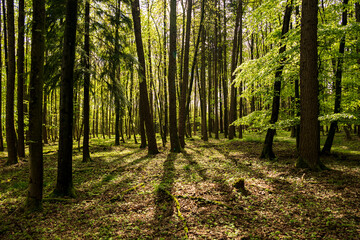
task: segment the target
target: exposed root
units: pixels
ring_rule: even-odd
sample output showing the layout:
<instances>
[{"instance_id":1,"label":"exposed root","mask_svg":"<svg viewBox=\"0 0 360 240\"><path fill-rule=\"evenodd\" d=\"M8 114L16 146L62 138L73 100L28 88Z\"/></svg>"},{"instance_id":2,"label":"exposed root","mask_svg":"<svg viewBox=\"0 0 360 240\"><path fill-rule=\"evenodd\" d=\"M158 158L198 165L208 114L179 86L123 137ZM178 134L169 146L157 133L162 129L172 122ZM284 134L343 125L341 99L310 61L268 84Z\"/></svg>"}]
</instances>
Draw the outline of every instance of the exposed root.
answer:
<instances>
[{"instance_id":1,"label":"exposed root","mask_svg":"<svg viewBox=\"0 0 360 240\"><path fill-rule=\"evenodd\" d=\"M226 204L219 201L205 199L200 197L189 196L185 195L187 196L185 196L179 195L175 197L186 199L190 199L205 203L210 204L221 206L226 208L230 210L234 209L230 206Z\"/></svg>"},{"instance_id":2,"label":"exposed root","mask_svg":"<svg viewBox=\"0 0 360 240\"><path fill-rule=\"evenodd\" d=\"M124 195L144 185L144 183L140 183L142 184L139 184L135 186L130 188L123 191L119 194L115 196L110 199L111 202L119 201L123 200Z\"/></svg>"}]
</instances>

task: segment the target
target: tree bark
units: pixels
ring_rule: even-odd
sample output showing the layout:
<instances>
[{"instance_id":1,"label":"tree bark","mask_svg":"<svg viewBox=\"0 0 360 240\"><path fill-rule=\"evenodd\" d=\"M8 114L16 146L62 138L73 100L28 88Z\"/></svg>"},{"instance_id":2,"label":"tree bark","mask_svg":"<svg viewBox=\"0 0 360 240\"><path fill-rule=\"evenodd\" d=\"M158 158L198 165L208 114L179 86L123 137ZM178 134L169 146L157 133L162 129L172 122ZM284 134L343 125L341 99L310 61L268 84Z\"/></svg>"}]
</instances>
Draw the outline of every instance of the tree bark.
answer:
<instances>
[{"instance_id":1,"label":"tree bark","mask_svg":"<svg viewBox=\"0 0 360 240\"><path fill-rule=\"evenodd\" d=\"M341 104L342 86L341 86L343 66L343 59L345 47L345 32L340 41L339 52L339 54L335 76L335 98L334 113L340 113L341 111ZM323 154L330 154L331 149L336 130L338 127L338 122L336 121L332 121L330 127L326 140L326 141L321 152ZM348 0L343 0L343 6L344 8L342 14L342 21L341 25L346 27L347 23L347 12L346 7L348 3Z\"/></svg>"},{"instance_id":2,"label":"tree bark","mask_svg":"<svg viewBox=\"0 0 360 240\"><path fill-rule=\"evenodd\" d=\"M170 0L170 34L169 57L168 74L169 108L169 115L170 139L171 147L170 152L180 152L181 149L179 140L178 135L176 109L176 90L175 86L176 70L176 40L177 36L176 17L177 17L176 12L176 0Z\"/></svg>"},{"instance_id":3,"label":"tree bark","mask_svg":"<svg viewBox=\"0 0 360 240\"><path fill-rule=\"evenodd\" d=\"M181 92L179 104L179 139L181 147L184 148L185 146L185 142L186 120L186 99L188 90L189 68L189 61L190 39L191 20L192 12L192 0L188 0L187 12L186 29L185 39L184 52L184 57L183 68L182 81L180 87L180 92Z\"/></svg>"},{"instance_id":4,"label":"tree bark","mask_svg":"<svg viewBox=\"0 0 360 240\"><path fill-rule=\"evenodd\" d=\"M73 93L74 71L76 35L77 17L77 7L78 3L77 0L67 0L66 5L66 15L64 39L62 66L60 93L60 124L59 143L58 162L57 183L54 191L54 195L63 196L69 196L74 197L75 195L72 176L72 150L73 140L72 136L73 118Z\"/></svg>"},{"instance_id":5,"label":"tree bark","mask_svg":"<svg viewBox=\"0 0 360 240\"><path fill-rule=\"evenodd\" d=\"M132 9L132 13L134 24L135 41L136 43L137 53L140 66L139 65L140 95L140 114L142 114L145 122L146 128L146 132L148 140L148 154L157 154L158 150L155 135L153 120L150 111L148 95L147 90L145 66L145 62L143 45L142 38L141 29L139 0L135 0L131 3Z\"/></svg>"},{"instance_id":6,"label":"tree bark","mask_svg":"<svg viewBox=\"0 0 360 240\"><path fill-rule=\"evenodd\" d=\"M233 42L232 50L231 67L231 80L230 101L229 122L229 124L232 124L236 119L236 89L234 85L234 81L235 77L233 74L236 68L237 62L238 37L238 34L242 34L242 32L239 33L239 26L241 30L240 24L241 26L242 24L242 13L243 15L242 6L242 0L239 0L238 3L236 14L235 28ZM235 134L235 126L233 125L229 125L229 133L228 137L230 140L234 138Z\"/></svg>"},{"instance_id":7,"label":"tree bark","mask_svg":"<svg viewBox=\"0 0 360 240\"><path fill-rule=\"evenodd\" d=\"M18 124L17 134L18 136L17 147L18 157L25 157L24 131L24 108L23 99L24 93L23 95L24 85L24 56L25 52L24 51L25 19L25 7L24 0L19 0L19 4L18 27L18 43L17 48L18 46L17 55L18 55L17 62L17 108Z\"/></svg>"},{"instance_id":8,"label":"tree bark","mask_svg":"<svg viewBox=\"0 0 360 240\"><path fill-rule=\"evenodd\" d=\"M300 84L301 106L300 134L299 157L296 165L299 167L307 167L313 170L319 170L324 169L324 165L320 161L319 156L320 142L318 117L319 113L318 91L319 91L317 60L318 55L317 48L317 25L318 21L317 16L318 4L318 0L302 0L302 7L301 31L300 52Z\"/></svg>"},{"instance_id":9,"label":"tree bark","mask_svg":"<svg viewBox=\"0 0 360 240\"><path fill-rule=\"evenodd\" d=\"M219 81L218 74L218 51L219 53L218 44L218 9L218 2L219 1L215 0L215 26L214 33L215 31L214 42L214 64L213 62L214 68L214 102L215 118L214 129L215 135L215 139L219 139L219 118L218 99L218 95L219 97L218 90L218 85Z\"/></svg>"},{"instance_id":10,"label":"tree bark","mask_svg":"<svg viewBox=\"0 0 360 240\"><path fill-rule=\"evenodd\" d=\"M4 151L3 136L3 129L2 112L2 78L2 74L0 74L0 150L1 152ZM3 66L2 57L2 53L3 49L1 44L2 42L2 34L1 30L2 25L1 16L0 17L0 68L1 70ZM0 3L0 9L1 7L1 1ZM6 47L4 50L6 51ZM5 33L5 28L4 31ZM0 11L1 13L1 9Z\"/></svg>"},{"instance_id":11,"label":"tree bark","mask_svg":"<svg viewBox=\"0 0 360 240\"><path fill-rule=\"evenodd\" d=\"M89 146L90 124L90 67L90 0L85 1L85 25L84 48L84 54L85 52L84 61L85 65L84 80L84 84L83 115L83 124L84 128L83 147L83 157L82 161L87 162L91 160L90 155Z\"/></svg>"},{"instance_id":12,"label":"tree bark","mask_svg":"<svg viewBox=\"0 0 360 240\"><path fill-rule=\"evenodd\" d=\"M14 126L14 100L15 78L16 67L15 62L15 35L14 12L14 0L7 0L7 15L8 37L8 70L6 88L7 89L6 94L6 136L8 156L7 165L10 165L18 163L16 145L16 134Z\"/></svg>"},{"instance_id":13,"label":"tree bark","mask_svg":"<svg viewBox=\"0 0 360 240\"><path fill-rule=\"evenodd\" d=\"M272 107L272 112L270 121L270 125L274 125L277 122L279 113L280 105L280 101L281 83L283 78L282 75L284 64L285 59L284 58L280 60L280 66L276 69L274 85L274 91ZM276 129L272 127L268 128L263 148L260 158L273 159L276 158L272 148L274 136L276 132ZM291 14L292 10L292 0L287 2L285 10L282 29L281 35L281 39L285 39L285 34L289 31ZM279 50L279 55L283 54L286 50L286 45L282 45Z\"/></svg>"},{"instance_id":14,"label":"tree bark","mask_svg":"<svg viewBox=\"0 0 360 240\"><path fill-rule=\"evenodd\" d=\"M202 43L201 50L201 59L200 80L200 94L201 114L201 126L202 140L207 141L208 141L207 129L206 108L207 110L206 101L206 81L205 77L206 71L205 73L206 68L205 63L206 65L206 46L205 48L206 38L205 32L204 29L201 33L201 45Z\"/></svg>"},{"instance_id":15,"label":"tree bark","mask_svg":"<svg viewBox=\"0 0 360 240\"><path fill-rule=\"evenodd\" d=\"M29 88L30 90L29 115L29 151L30 155L29 184L26 203L26 208L31 211L41 209L43 192L43 158L42 135L42 104L43 92L44 70L44 49L45 41L44 37L45 33L45 0L34 0L33 3L32 38L31 45L31 71Z\"/></svg>"}]
</instances>

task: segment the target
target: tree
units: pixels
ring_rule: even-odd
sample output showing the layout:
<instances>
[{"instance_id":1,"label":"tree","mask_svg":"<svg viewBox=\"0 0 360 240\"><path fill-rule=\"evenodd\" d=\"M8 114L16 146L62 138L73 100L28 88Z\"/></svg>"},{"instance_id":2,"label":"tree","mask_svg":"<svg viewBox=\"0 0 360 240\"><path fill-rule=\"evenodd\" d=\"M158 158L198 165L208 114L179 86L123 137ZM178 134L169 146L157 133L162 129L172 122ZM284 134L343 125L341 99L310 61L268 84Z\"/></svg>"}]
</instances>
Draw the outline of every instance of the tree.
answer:
<instances>
[{"instance_id":1,"label":"tree","mask_svg":"<svg viewBox=\"0 0 360 240\"><path fill-rule=\"evenodd\" d=\"M171 152L180 152L181 150L180 144L177 132L176 102L176 90L175 86L176 70L176 40L177 36L176 17L176 0L170 0L170 34L169 57L168 74L169 108L169 120L170 134Z\"/></svg>"},{"instance_id":2,"label":"tree","mask_svg":"<svg viewBox=\"0 0 360 240\"><path fill-rule=\"evenodd\" d=\"M31 211L41 209L41 205L43 192L43 158L42 135L42 106L44 67L44 47L45 39L44 41L45 25L45 0L34 0L33 3L32 39L31 44L31 72L29 88L30 90L29 115L29 148L30 158L29 185L26 203L26 208Z\"/></svg>"},{"instance_id":3,"label":"tree","mask_svg":"<svg viewBox=\"0 0 360 240\"><path fill-rule=\"evenodd\" d=\"M17 145L18 157L25 157L24 133L24 110L23 112L24 106L23 102L24 78L24 54L25 56L24 50L25 18L25 7L24 0L19 0L19 4L18 27L18 41L17 48L18 46L17 55L18 55L17 62L17 107L18 125L17 132L18 138Z\"/></svg>"},{"instance_id":4,"label":"tree","mask_svg":"<svg viewBox=\"0 0 360 240\"><path fill-rule=\"evenodd\" d=\"M16 142L16 135L14 125L14 100L15 78L16 67L15 64L15 35L14 12L14 0L7 0L7 15L8 37L8 67L7 65L8 70L6 88L7 89L6 94L6 136L8 156L7 164L9 165L16 164L18 161L17 157Z\"/></svg>"},{"instance_id":5,"label":"tree","mask_svg":"<svg viewBox=\"0 0 360 240\"><path fill-rule=\"evenodd\" d=\"M2 40L1 23L2 23L1 18L1 16L0 17L0 70L1 68L0 73L0 109L2 109L2 73L1 75L3 66L2 57L2 48L1 44ZM2 111L0 111L0 150L1 152L4 151L3 137L2 124ZM0 2L0 9L1 7L1 0ZM0 11L0 15L1 15L1 10Z\"/></svg>"},{"instance_id":6,"label":"tree","mask_svg":"<svg viewBox=\"0 0 360 240\"><path fill-rule=\"evenodd\" d=\"M69 196L74 197L75 195L73 187L72 172L72 155L73 135L72 131L73 123L73 89L74 73L75 51L76 30L77 24L77 0L67 0L66 5L66 14L64 38L63 52L60 91L60 121L59 144L58 160L57 183L54 191L54 195L63 196Z\"/></svg>"},{"instance_id":7,"label":"tree","mask_svg":"<svg viewBox=\"0 0 360 240\"><path fill-rule=\"evenodd\" d=\"M231 124L236 120L236 89L234 85L235 75L234 77L234 72L236 68L237 62L237 54L238 44L242 44L243 43L238 43L238 34L242 34L242 30L240 26L241 25L243 9L242 11L242 0L239 0L237 5L235 26L233 42L232 50L231 65L231 80L230 101L229 120L229 124ZM235 135L235 127L234 125L230 125L229 128L229 133L228 137L229 139L233 139Z\"/></svg>"},{"instance_id":8,"label":"tree","mask_svg":"<svg viewBox=\"0 0 360 240\"><path fill-rule=\"evenodd\" d=\"M134 27L135 39L137 52L139 63L139 78L140 84L139 82L140 92L140 106L139 111L142 116L145 123L148 142L148 154L157 154L158 152L154 129L152 116L150 112L149 101L148 97L146 80L145 63L144 51L143 46L141 30L140 11L139 0L133 0L131 4Z\"/></svg>"},{"instance_id":9,"label":"tree","mask_svg":"<svg viewBox=\"0 0 360 240\"><path fill-rule=\"evenodd\" d=\"M317 49L317 25L318 21L317 16L318 4L318 0L302 0L301 36L300 47L300 94L301 100L300 109L301 113L300 124L300 134L299 157L297 163L297 167L308 167L313 170L319 170L324 169L324 165L320 162L319 155L320 144L319 125L318 119L319 111L318 93L319 89L317 61L318 54Z\"/></svg>"},{"instance_id":10,"label":"tree","mask_svg":"<svg viewBox=\"0 0 360 240\"><path fill-rule=\"evenodd\" d=\"M343 68L343 57L345 49L345 33L341 38L340 42L339 51L339 55L336 68L335 77L335 96L334 113L336 114L341 112L341 102L342 88L341 84ZM330 128L324 145L321 153L324 154L330 154L331 149L338 123L337 121L332 121L334 122L331 122ZM348 25L347 24L347 12L346 8L348 3L348 0L343 0L343 7L344 9L342 13L342 21L341 25L344 26Z\"/></svg>"},{"instance_id":11,"label":"tree","mask_svg":"<svg viewBox=\"0 0 360 240\"><path fill-rule=\"evenodd\" d=\"M275 74L274 89L271 118L270 121L270 128L268 128L265 140L263 149L261 154L261 158L274 159L275 155L272 148L274 136L277 130L271 126L276 123L278 119L279 112L280 106L280 93L281 89L282 75L284 64L285 59L283 57L280 61L280 65L277 69ZM285 34L289 31L290 21L292 9L292 0L287 2L284 15L281 36L282 40L285 38ZM283 54L286 50L286 43L280 47L279 51L279 55Z\"/></svg>"},{"instance_id":12,"label":"tree","mask_svg":"<svg viewBox=\"0 0 360 240\"><path fill-rule=\"evenodd\" d=\"M88 162L90 159L89 143L90 127L89 119L90 111L90 99L89 95L90 89L90 0L87 0L85 4L85 25L84 48L85 55L84 60L85 64L84 81L84 97L83 102L84 100L83 113L84 129L83 146L83 162Z\"/></svg>"},{"instance_id":13,"label":"tree","mask_svg":"<svg viewBox=\"0 0 360 240\"><path fill-rule=\"evenodd\" d=\"M182 81L180 87L179 113L179 139L181 147L184 148L185 146L186 116L186 98L188 90L189 68L189 62L190 40L191 21L192 9L192 0L188 0L187 12L186 29L185 39L184 46L184 59L183 66Z\"/></svg>"}]
</instances>

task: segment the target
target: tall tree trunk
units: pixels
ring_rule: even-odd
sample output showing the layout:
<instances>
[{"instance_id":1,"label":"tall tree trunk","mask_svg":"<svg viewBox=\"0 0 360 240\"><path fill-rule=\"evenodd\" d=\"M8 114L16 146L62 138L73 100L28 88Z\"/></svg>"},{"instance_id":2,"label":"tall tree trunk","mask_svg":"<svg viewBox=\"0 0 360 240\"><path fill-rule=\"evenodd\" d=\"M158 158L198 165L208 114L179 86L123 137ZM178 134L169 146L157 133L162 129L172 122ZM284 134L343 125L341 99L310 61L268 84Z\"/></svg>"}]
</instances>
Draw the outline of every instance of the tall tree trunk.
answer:
<instances>
[{"instance_id":1,"label":"tall tree trunk","mask_svg":"<svg viewBox=\"0 0 360 240\"><path fill-rule=\"evenodd\" d=\"M24 133L24 108L23 99L24 93L23 95L24 85L24 56L25 52L24 52L25 22L25 7L24 0L19 0L19 4L18 27L18 43L17 48L18 46L17 55L18 55L17 62L17 104L18 126L17 132L18 138L18 142L17 149L19 157L25 157Z\"/></svg>"},{"instance_id":2,"label":"tall tree trunk","mask_svg":"<svg viewBox=\"0 0 360 240\"><path fill-rule=\"evenodd\" d=\"M166 14L167 10L167 0L164 0L164 10L163 8L164 16L163 28L164 33L163 42L163 53L164 59L163 64L164 78L163 82L164 86L163 90L164 92L164 116L165 114L164 121L164 126L163 133L165 137L165 142L166 140L166 139L168 131L168 103L167 84L167 68L166 64L167 60L167 52L166 48L167 38L167 24L166 20L167 18Z\"/></svg>"},{"instance_id":3,"label":"tall tree trunk","mask_svg":"<svg viewBox=\"0 0 360 240\"><path fill-rule=\"evenodd\" d=\"M16 164L18 161L17 157L16 142L16 134L14 126L14 100L15 78L16 67L15 62L15 35L14 12L14 0L7 0L7 15L8 37L8 70L6 87L7 91L6 92L6 134L8 157L7 164L9 165Z\"/></svg>"},{"instance_id":4,"label":"tall tree trunk","mask_svg":"<svg viewBox=\"0 0 360 240\"><path fill-rule=\"evenodd\" d=\"M215 118L215 122L214 127L215 135L215 139L219 139L219 117L218 102L218 98L219 94L218 93L218 85L219 81L218 76L218 51L219 53L218 44L218 9L218 2L219 1L215 0L215 24L214 49L214 98Z\"/></svg>"},{"instance_id":5,"label":"tall tree trunk","mask_svg":"<svg viewBox=\"0 0 360 240\"><path fill-rule=\"evenodd\" d=\"M206 83L205 74L206 68L205 64L206 56L206 49L205 45L206 39L205 31L203 30L201 34L201 45L202 43L201 50L201 59L200 80L200 91L201 117L201 126L202 140L207 141L208 141L207 129L206 108L207 110L206 101Z\"/></svg>"},{"instance_id":6,"label":"tall tree trunk","mask_svg":"<svg viewBox=\"0 0 360 240\"><path fill-rule=\"evenodd\" d=\"M281 89L282 75L284 64L285 59L280 59L280 66L276 69L274 85L273 101L272 106L272 112L270 122L270 128L268 128L263 148L260 158L275 159L275 155L273 151L273 141L276 130L273 125L277 122L280 108L280 93ZM281 39L285 39L285 34L289 31L291 14L292 10L292 0L288 0L285 10L282 29L281 35ZM286 50L286 45L282 45L279 50L279 55L283 54Z\"/></svg>"},{"instance_id":7,"label":"tall tree trunk","mask_svg":"<svg viewBox=\"0 0 360 240\"><path fill-rule=\"evenodd\" d=\"M47 114L47 91L44 91L43 96L43 107L42 124L42 128L43 142L44 144L48 144L48 134L46 124L47 126L47 120L46 122Z\"/></svg>"},{"instance_id":8,"label":"tall tree trunk","mask_svg":"<svg viewBox=\"0 0 360 240\"><path fill-rule=\"evenodd\" d=\"M226 7L226 0L223 0L224 10L224 20L223 33L224 37L223 44L223 82L222 80L223 88L223 93L224 117L224 137L227 138L228 136L228 126L229 122L228 117L229 113L228 112L228 78L227 74L228 70L227 55L227 29L226 24L227 26Z\"/></svg>"},{"instance_id":9,"label":"tall tree trunk","mask_svg":"<svg viewBox=\"0 0 360 240\"><path fill-rule=\"evenodd\" d=\"M188 90L189 68L189 61L190 39L191 22L192 10L192 0L188 0L187 12L186 29L185 39L184 52L184 57L183 68L182 81L180 86L181 96L180 94L179 109L179 138L181 147L184 148L185 146L185 142L186 120L186 98Z\"/></svg>"},{"instance_id":10,"label":"tall tree trunk","mask_svg":"<svg viewBox=\"0 0 360 240\"><path fill-rule=\"evenodd\" d=\"M4 151L3 136L3 129L2 112L2 74L0 74L0 150L1 152ZM0 17L0 69L2 70L3 65L2 60L2 53L3 49L1 44L2 42L2 34L1 30L2 25L1 16ZM1 1L0 3L0 9L1 7ZM0 11L0 16L1 14L1 9ZM5 49L4 49L5 51L7 50Z\"/></svg>"},{"instance_id":11,"label":"tall tree trunk","mask_svg":"<svg viewBox=\"0 0 360 240\"><path fill-rule=\"evenodd\" d=\"M200 23L199 31L198 33L196 42L194 55L193 60L190 77L189 89L188 90L186 106L186 115L190 114L189 113L189 109L191 97L191 95L194 79L195 72L195 68L197 65L197 58L199 49L201 33L204 31L204 20L205 16L204 12L205 6L205 1L207 0L202 0L201 10Z\"/></svg>"},{"instance_id":12,"label":"tall tree trunk","mask_svg":"<svg viewBox=\"0 0 360 240\"><path fill-rule=\"evenodd\" d=\"M77 7L78 3L77 0L67 0L66 5L66 16L63 51L61 80L60 93L60 124L59 143L58 162L57 183L54 192L55 195L64 196L69 196L73 197L75 196L72 177L72 149L73 141L72 137L73 117L73 93L74 71L76 35L77 17Z\"/></svg>"},{"instance_id":13,"label":"tall tree trunk","mask_svg":"<svg viewBox=\"0 0 360 240\"><path fill-rule=\"evenodd\" d=\"M319 88L318 76L317 59L318 55L317 48L317 25L318 21L317 17L318 9L318 0L302 0L301 36L300 47L300 85L301 107L300 134L299 158L296 165L299 167L308 167L313 170L320 170L324 168L319 158L320 141L319 130L319 124L318 120L319 110L318 94Z\"/></svg>"},{"instance_id":14,"label":"tall tree trunk","mask_svg":"<svg viewBox=\"0 0 360 240\"><path fill-rule=\"evenodd\" d=\"M26 204L26 208L31 211L41 209L43 192L43 158L42 135L42 104L43 92L44 68L45 22L45 0L34 0L33 3L32 38L31 45L31 71L29 88L30 90L29 115L29 151L30 155L29 184Z\"/></svg>"},{"instance_id":15,"label":"tall tree trunk","mask_svg":"<svg viewBox=\"0 0 360 240\"><path fill-rule=\"evenodd\" d=\"M141 30L140 13L139 0L134 0L131 5L132 7L132 13L134 24L134 29L135 37L137 52L138 57L140 66L139 65L140 95L140 114L142 114L145 122L148 141L148 154L157 154L158 150L155 135L153 120L151 115L147 90L145 67L145 62L143 46Z\"/></svg>"},{"instance_id":16,"label":"tall tree trunk","mask_svg":"<svg viewBox=\"0 0 360 240\"><path fill-rule=\"evenodd\" d=\"M170 152L180 152L181 149L179 140L178 135L176 109L176 89L175 85L176 71L176 40L177 36L176 17L177 17L176 12L176 0L170 0L170 36L169 55L168 74L169 108L169 115L170 139L171 147Z\"/></svg>"},{"instance_id":17,"label":"tall tree trunk","mask_svg":"<svg viewBox=\"0 0 360 240\"><path fill-rule=\"evenodd\" d=\"M90 71L90 0L85 1L85 25L84 48L84 54L85 52L84 61L85 65L84 80L84 84L83 115L83 124L84 128L83 147L83 157L82 161L87 162L91 160L90 157L89 145L90 127Z\"/></svg>"},{"instance_id":18,"label":"tall tree trunk","mask_svg":"<svg viewBox=\"0 0 360 240\"><path fill-rule=\"evenodd\" d=\"M345 46L345 32L340 41L339 51L339 55L337 65L335 76L335 98L334 113L340 113L341 111L341 104L342 86L341 86L343 66L343 61ZM336 130L338 126L338 122L336 121L332 121L330 127L326 140L326 141L321 152L323 154L330 154L331 149ZM343 4L342 21L341 25L346 27L347 23L347 12L346 8L348 3L348 0L343 0Z\"/></svg>"},{"instance_id":19,"label":"tall tree trunk","mask_svg":"<svg viewBox=\"0 0 360 240\"><path fill-rule=\"evenodd\" d=\"M243 13L242 8L242 0L239 0L238 2L236 14L235 28L233 42L232 50L231 67L231 84L230 101L229 122L229 133L228 137L230 140L234 138L235 134L235 126L231 125L236 119L236 105L237 107L236 98L236 89L234 85L235 76L233 74L236 68L237 63L237 59L238 39L238 35L241 34L242 36L242 17Z\"/></svg>"}]
</instances>

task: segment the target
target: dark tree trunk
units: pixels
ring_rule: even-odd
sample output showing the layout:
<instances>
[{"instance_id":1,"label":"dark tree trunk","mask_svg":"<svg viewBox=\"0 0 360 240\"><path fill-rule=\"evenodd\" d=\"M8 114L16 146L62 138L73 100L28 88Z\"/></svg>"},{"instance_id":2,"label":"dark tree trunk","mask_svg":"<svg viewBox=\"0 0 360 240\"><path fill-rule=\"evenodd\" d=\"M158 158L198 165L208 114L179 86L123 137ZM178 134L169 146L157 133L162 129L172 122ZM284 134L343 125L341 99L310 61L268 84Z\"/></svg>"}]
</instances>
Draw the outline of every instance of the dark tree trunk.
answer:
<instances>
[{"instance_id":1,"label":"dark tree trunk","mask_svg":"<svg viewBox=\"0 0 360 240\"><path fill-rule=\"evenodd\" d=\"M73 197L75 196L72 177L72 150L73 140L72 136L73 118L73 93L74 71L76 35L77 17L77 0L67 0L66 7L66 16L63 51L60 93L60 126L59 141L58 164L57 183L54 192L55 195L64 196L69 196Z\"/></svg>"},{"instance_id":2,"label":"dark tree trunk","mask_svg":"<svg viewBox=\"0 0 360 240\"><path fill-rule=\"evenodd\" d=\"M31 46L31 71L29 88L30 90L29 115L29 149L30 157L29 184L26 204L26 208L31 211L41 209L41 205L43 193L43 158L42 135L42 109L44 66L44 47L45 41L44 37L45 33L45 0L34 0L33 3L32 37Z\"/></svg>"},{"instance_id":3,"label":"dark tree trunk","mask_svg":"<svg viewBox=\"0 0 360 240\"><path fill-rule=\"evenodd\" d=\"M236 105L237 107L236 98L236 89L234 85L234 81L235 77L233 74L237 66L237 60L236 62L237 57L238 41L238 34L242 34L242 13L243 15L242 6L242 0L239 0L236 13L235 29L234 34L232 50L231 67L231 80L230 101L229 122L229 124L232 124L236 119ZM228 137L229 139L233 139L235 135L235 126L233 125L229 125L229 133Z\"/></svg>"},{"instance_id":4,"label":"dark tree trunk","mask_svg":"<svg viewBox=\"0 0 360 240\"><path fill-rule=\"evenodd\" d=\"M46 90L43 94L43 106L42 123L42 128L43 142L44 144L48 144L48 134L46 124L47 126L47 120L46 122L47 114L47 93Z\"/></svg>"},{"instance_id":5,"label":"dark tree trunk","mask_svg":"<svg viewBox=\"0 0 360 240\"><path fill-rule=\"evenodd\" d=\"M320 161L319 156L320 142L318 117L319 113L318 91L319 91L317 60L318 55L317 48L317 25L318 21L317 17L318 5L318 0L302 0L302 7L301 31L300 54L300 84L301 106L300 135L299 156L297 163L297 167L308 167L313 170L320 170L324 168L324 166Z\"/></svg>"},{"instance_id":6,"label":"dark tree trunk","mask_svg":"<svg viewBox=\"0 0 360 240\"><path fill-rule=\"evenodd\" d=\"M15 78L16 67L15 62L15 35L14 12L14 0L7 0L7 15L8 37L8 70L6 88L7 89L6 94L6 136L8 156L7 165L17 164L18 160L17 158L16 141L16 134L14 126L14 100Z\"/></svg>"},{"instance_id":7,"label":"dark tree trunk","mask_svg":"<svg viewBox=\"0 0 360 240\"><path fill-rule=\"evenodd\" d=\"M228 73L227 53L227 30L226 26L227 22L226 11L226 0L223 0L224 10L224 24L223 29L224 33L223 52L223 82L222 80L223 88L223 96L224 114L224 137L227 138L228 136L228 129L229 125L228 114L229 116L228 109L228 78L227 71Z\"/></svg>"},{"instance_id":8,"label":"dark tree trunk","mask_svg":"<svg viewBox=\"0 0 360 240\"><path fill-rule=\"evenodd\" d=\"M83 116L84 136L83 139L83 157L82 162L86 162L90 161L89 141L90 129L90 95L89 97L90 89L90 0L87 0L85 4L85 25L84 48L84 54L85 52L84 60L85 66L84 79L84 83Z\"/></svg>"},{"instance_id":9,"label":"dark tree trunk","mask_svg":"<svg viewBox=\"0 0 360 240\"><path fill-rule=\"evenodd\" d=\"M115 146L121 145L120 144L120 125L119 127L120 119L120 107L119 103L117 99L115 99Z\"/></svg>"},{"instance_id":10,"label":"dark tree trunk","mask_svg":"<svg viewBox=\"0 0 360 240\"><path fill-rule=\"evenodd\" d=\"M135 37L137 52L138 57L140 66L139 65L140 95L140 109L139 107L140 112L143 116L143 120L145 121L147 137L148 139L148 154L157 154L158 150L155 135L153 120L150 112L149 101L148 97L146 80L144 51L143 46L141 30L140 11L139 0L134 0L131 5L132 7L132 13L134 24L134 29Z\"/></svg>"},{"instance_id":11,"label":"dark tree trunk","mask_svg":"<svg viewBox=\"0 0 360 240\"><path fill-rule=\"evenodd\" d=\"M284 63L285 59L280 59L280 65L277 69L275 75L274 88L271 119L270 120L270 125L274 125L277 122L280 108L280 95L282 78L282 72L284 67ZM274 136L276 132L276 129L272 127L268 128L263 148L260 158L275 159L275 155L272 149ZM291 14L292 10L292 0L287 3L284 15L282 30L281 34L281 38L284 39L286 33L289 31ZM279 50L279 55L283 54L286 49L286 45L282 45Z\"/></svg>"},{"instance_id":12,"label":"dark tree trunk","mask_svg":"<svg viewBox=\"0 0 360 240\"><path fill-rule=\"evenodd\" d=\"M206 109L207 109L206 102L206 85L205 72L206 68L205 64L206 56L206 52L205 41L206 43L205 35L205 31L203 30L201 34L201 44L202 42L201 51L201 59L200 80L200 94L201 114L201 126L202 140L207 141L208 141L207 128Z\"/></svg>"},{"instance_id":13,"label":"dark tree trunk","mask_svg":"<svg viewBox=\"0 0 360 240\"><path fill-rule=\"evenodd\" d=\"M3 136L3 131L2 114L2 110L1 112L2 106L2 74L0 74L0 150L1 152L4 151ZM0 68L1 70L3 66L2 59L2 53L3 49L1 44L2 42L2 37L1 26L2 21L0 16ZM0 3L0 9L1 7L1 1ZM4 50L6 51L6 47ZM1 13L1 9L0 11Z\"/></svg>"},{"instance_id":14,"label":"dark tree trunk","mask_svg":"<svg viewBox=\"0 0 360 240\"><path fill-rule=\"evenodd\" d=\"M189 113L189 109L190 105L191 95L194 79L195 72L195 68L197 65L197 59L200 41L201 34L204 30L204 20L205 16L204 12L205 6L205 0L202 0L201 10L200 23L199 31L197 37L195 48L194 56L191 70L190 81L187 97L186 106L186 115L190 114Z\"/></svg>"},{"instance_id":15,"label":"dark tree trunk","mask_svg":"<svg viewBox=\"0 0 360 240\"><path fill-rule=\"evenodd\" d=\"M24 78L24 56L25 52L24 52L25 22L25 7L24 0L19 0L19 4L18 27L18 43L17 48L18 46L17 55L18 55L17 62L17 104L18 126L17 132L18 136L17 149L19 157L25 157L24 133L24 106L23 102Z\"/></svg>"},{"instance_id":16,"label":"dark tree trunk","mask_svg":"<svg viewBox=\"0 0 360 240\"><path fill-rule=\"evenodd\" d=\"M341 111L341 104L342 86L341 86L343 66L343 59L345 47L345 32L340 41L339 51L339 55L337 65L335 76L335 100L334 113L340 113ZM324 154L330 154L331 149L336 130L338 127L338 122L336 121L332 121L334 122L331 122L330 128L324 145L321 153ZM344 8L342 14L342 21L341 25L346 27L347 23L347 12L346 8L348 3L348 0L343 0L343 6Z\"/></svg>"},{"instance_id":17,"label":"dark tree trunk","mask_svg":"<svg viewBox=\"0 0 360 240\"><path fill-rule=\"evenodd\" d=\"M165 143L168 132L168 103L167 84L167 68L166 64L167 60L167 52L166 48L167 38L167 24L166 20L167 16L166 17L167 7L167 0L164 0L164 10L163 8L164 15L164 19L163 26L164 30L163 49L163 53L164 59L163 64L164 78L163 82L164 86L163 90L164 92L164 116L165 114L164 120L164 124L163 133L165 137Z\"/></svg>"},{"instance_id":18,"label":"dark tree trunk","mask_svg":"<svg viewBox=\"0 0 360 240\"><path fill-rule=\"evenodd\" d=\"M219 92L218 85L219 81L218 74L218 51L219 53L218 44L218 9L218 2L219 1L215 0L215 14L216 12L215 19L215 25L214 48L214 95L214 99L215 121L214 125L215 139L219 139L219 118L218 99L218 90Z\"/></svg>"},{"instance_id":19,"label":"dark tree trunk","mask_svg":"<svg viewBox=\"0 0 360 240\"><path fill-rule=\"evenodd\" d=\"M187 115L186 114L186 100L188 90L189 68L189 61L190 39L191 20L192 12L192 0L188 0L187 12L186 29L185 39L184 52L184 57L183 68L182 81L180 86L181 96L180 94L179 109L179 139L181 147L184 148L185 146L185 135L186 127L185 129Z\"/></svg>"},{"instance_id":20,"label":"dark tree trunk","mask_svg":"<svg viewBox=\"0 0 360 240\"><path fill-rule=\"evenodd\" d=\"M170 34L169 57L168 74L169 108L169 120L170 134L171 152L180 152L181 149L179 140L178 135L176 111L176 89L175 85L176 71L176 40L177 36L176 17L176 0L170 0Z\"/></svg>"}]
</instances>

